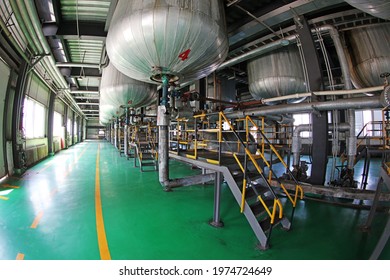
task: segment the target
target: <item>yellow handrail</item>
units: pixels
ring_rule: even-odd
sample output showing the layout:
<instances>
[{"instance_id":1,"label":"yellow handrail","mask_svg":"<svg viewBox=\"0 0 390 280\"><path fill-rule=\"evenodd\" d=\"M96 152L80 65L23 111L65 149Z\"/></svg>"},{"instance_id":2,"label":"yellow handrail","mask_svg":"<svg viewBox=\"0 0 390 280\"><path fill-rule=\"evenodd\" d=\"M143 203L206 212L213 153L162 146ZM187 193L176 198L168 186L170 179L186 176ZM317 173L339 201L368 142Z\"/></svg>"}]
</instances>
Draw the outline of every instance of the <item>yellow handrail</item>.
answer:
<instances>
[{"instance_id":1,"label":"yellow handrail","mask_svg":"<svg viewBox=\"0 0 390 280\"><path fill-rule=\"evenodd\" d=\"M279 184L290 201L295 208L297 200L297 196L300 191L301 195L301 199L303 199L303 190L301 186L297 184L296 187L296 191L293 199L285 187L282 183L279 183ZM288 167L279 153L271 143L269 143L269 145L272 151L277 157L282 164L287 170ZM253 126L257 127L257 125L252 119L250 116L246 116L246 121L252 123ZM261 157L268 167L270 167L270 165L266 159L264 155L264 151L263 149L263 153L260 153ZM271 180L271 176L275 176L270 169L269 180ZM264 145L264 137L262 137L263 141L262 140L262 145Z\"/></svg>"},{"instance_id":2,"label":"yellow handrail","mask_svg":"<svg viewBox=\"0 0 390 280\"><path fill-rule=\"evenodd\" d=\"M269 223L273 224L275 219L277 208L279 208L279 219L281 219L283 215L283 208L281 203L279 199L274 199L273 211L271 217L271 222Z\"/></svg>"}]
</instances>

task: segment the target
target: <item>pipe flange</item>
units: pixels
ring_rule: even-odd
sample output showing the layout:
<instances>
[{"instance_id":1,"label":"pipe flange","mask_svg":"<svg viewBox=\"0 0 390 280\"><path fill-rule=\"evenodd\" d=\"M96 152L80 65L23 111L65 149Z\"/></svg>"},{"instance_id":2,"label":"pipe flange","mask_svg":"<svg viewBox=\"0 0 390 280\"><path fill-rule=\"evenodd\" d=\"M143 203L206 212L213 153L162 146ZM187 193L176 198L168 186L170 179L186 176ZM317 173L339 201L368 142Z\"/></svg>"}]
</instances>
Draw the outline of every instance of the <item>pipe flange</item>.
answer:
<instances>
[{"instance_id":1,"label":"pipe flange","mask_svg":"<svg viewBox=\"0 0 390 280\"><path fill-rule=\"evenodd\" d=\"M381 98L380 99L383 106L386 107L390 105L390 85L389 85L385 87L381 95Z\"/></svg>"}]
</instances>

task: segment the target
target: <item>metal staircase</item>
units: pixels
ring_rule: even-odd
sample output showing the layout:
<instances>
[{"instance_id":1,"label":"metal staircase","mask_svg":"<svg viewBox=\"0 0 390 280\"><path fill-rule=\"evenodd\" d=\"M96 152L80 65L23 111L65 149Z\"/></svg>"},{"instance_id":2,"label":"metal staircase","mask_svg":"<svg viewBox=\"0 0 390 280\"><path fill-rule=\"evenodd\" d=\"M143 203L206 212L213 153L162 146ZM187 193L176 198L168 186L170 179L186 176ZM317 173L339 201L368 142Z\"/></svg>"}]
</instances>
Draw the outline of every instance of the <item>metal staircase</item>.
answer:
<instances>
[{"instance_id":1,"label":"metal staircase","mask_svg":"<svg viewBox=\"0 0 390 280\"><path fill-rule=\"evenodd\" d=\"M195 154L187 154L185 158L181 157L177 152L171 154L171 157L211 170L222 173L225 181L232 193L235 199L240 206L240 211L244 214L259 242L259 248L266 250L269 246L269 242L273 228L279 224L287 231L291 228L294 213L298 198L303 198L303 192L302 188L290 172L290 177L295 181L296 185L295 192L290 194L276 175L269 160L265 154L265 146L267 146L288 171L287 165L271 143L260 129L258 125L249 117L245 117L245 130L237 131L231 121L221 112L219 114L219 121L216 128L212 128L210 131L218 134L219 149L214 154L213 158L201 158L207 153L203 151L207 148L204 143L210 144L211 140L209 138L205 143L204 139L194 139L195 149L185 152L192 152ZM283 205L280 197L285 197L292 203L292 210L290 219L286 217ZM259 147L259 142L249 135L254 131L258 132L261 136L264 143ZM277 182L277 187L271 187L271 180ZM200 152L195 146L202 143ZM232 148L232 151L226 151L226 147ZM216 147L215 142L211 146ZM223 153L221 147L225 147ZM221 129L225 125L225 130ZM269 172L264 172L266 168Z\"/></svg>"},{"instance_id":2,"label":"metal staircase","mask_svg":"<svg viewBox=\"0 0 390 280\"><path fill-rule=\"evenodd\" d=\"M147 125L137 126L131 138L131 145L134 155L134 163L135 167L140 167L141 172L148 171L156 171L158 168L158 152L156 136L156 131L153 126L149 124Z\"/></svg>"}]
</instances>

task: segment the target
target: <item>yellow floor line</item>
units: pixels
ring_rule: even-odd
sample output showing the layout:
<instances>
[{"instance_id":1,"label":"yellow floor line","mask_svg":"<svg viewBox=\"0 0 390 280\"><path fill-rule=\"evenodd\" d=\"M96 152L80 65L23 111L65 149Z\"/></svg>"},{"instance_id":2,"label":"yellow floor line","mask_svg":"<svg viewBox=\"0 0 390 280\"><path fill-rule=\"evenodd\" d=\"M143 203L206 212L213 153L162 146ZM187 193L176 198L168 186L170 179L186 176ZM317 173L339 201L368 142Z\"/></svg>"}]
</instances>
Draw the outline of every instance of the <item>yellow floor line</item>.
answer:
<instances>
[{"instance_id":1,"label":"yellow floor line","mask_svg":"<svg viewBox=\"0 0 390 280\"><path fill-rule=\"evenodd\" d=\"M100 256L102 260L110 260L111 258L105 231L103 216L102 209L101 199L100 186L99 164L100 156L100 143L98 146L96 162L95 188L95 201L96 217L96 221L98 241Z\"/></svg>"},{"instance_id":2,"label":"yellow floor line","mask_svg":"<svg viewBox=\"0 0 390 280\"><path fill-rule=\"evenodd\" d=\"M37 228L38 225L43 215L44 211L42 209L35 218L32 224L31 224L30 228L34 228L33 229Z\"/></svg>"},{"instance_id":3,"label":"yellow floor line","mask_svg":"<svg viewBox=\"0 0 390 280\"><path fill-rule=\"evenodd\" d=\"M4 184L0 186L0 188L10 188L14 189L21 188L19 186L15 186L7 184Z\"/></svg>"},{"instance_id":4,"label":"yellow floor line","mask_svg":"<svg viewBox=\"0 0 390 280\"><path fill-rule=\"evenodd\" d=\"M0 199L3 200L8 200L9 198L4 196L0 196Z\"/></svg>"},{"instance_id":5,"label":"yellow floor line","mask_svg":"<svg viewBox=\"0 0 390 280\"><path fill-rule=\"evenodd\" d=\"M18 253L16 257L16 260L24 260L24 257L25 255L21 253Z\"/></svg>"}]
</instances>

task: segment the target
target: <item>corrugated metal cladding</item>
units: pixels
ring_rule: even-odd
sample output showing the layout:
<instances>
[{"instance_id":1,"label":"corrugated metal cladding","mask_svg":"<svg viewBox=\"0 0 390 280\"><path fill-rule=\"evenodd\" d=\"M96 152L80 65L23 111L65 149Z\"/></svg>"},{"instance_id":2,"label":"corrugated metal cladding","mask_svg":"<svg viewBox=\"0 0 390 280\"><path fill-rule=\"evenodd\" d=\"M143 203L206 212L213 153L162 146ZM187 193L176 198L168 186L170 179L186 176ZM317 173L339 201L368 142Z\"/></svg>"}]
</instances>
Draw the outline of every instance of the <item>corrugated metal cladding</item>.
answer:
<instances>
[{"instance_id":1,"label":"corrugated metal cladding","mask_svg":"<svg viewBox=\"0 0 390 280\"><path fill-rule=\"evenodd\" d=\"M61 9L62 19L65 21L73 21L78 19L80 21L86 21L101 22L105 23L109 9L111 1L103 0L61 0Z\"/></svg>"},{"instance_id":2,"label":"corrugated metal cladding","mask_svg":"<svg viewBox=\"0 0 390 280\"><path fill-rule=\"evenodd\" d=\"M27 86L26 91L26 95L42 104L46 107L50 106L49 105L50 91L48 87L34 74L30 74L28 78Z\"/></svg>"},{"instance_id":3,"label":"corrugated metal cladding","mask_svg":"<svg viewBox=\"0 0 390 280\"><path fill-rule=\"evenodd\" d=\"M103 46L103 41L91 40L76 40L70 39L66 40L70 57L72 62L99 64L102 52Z\"/></svg>"}]
</instances>

